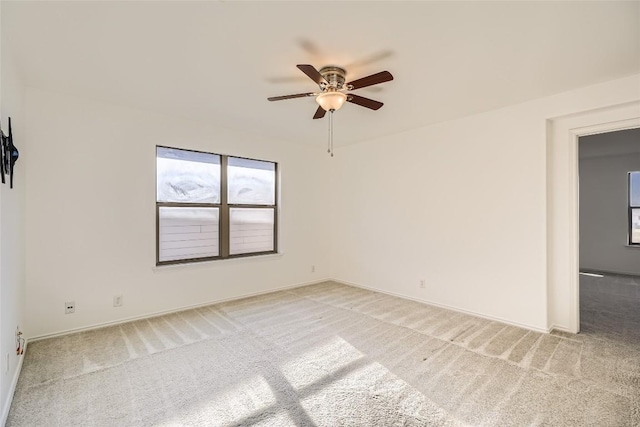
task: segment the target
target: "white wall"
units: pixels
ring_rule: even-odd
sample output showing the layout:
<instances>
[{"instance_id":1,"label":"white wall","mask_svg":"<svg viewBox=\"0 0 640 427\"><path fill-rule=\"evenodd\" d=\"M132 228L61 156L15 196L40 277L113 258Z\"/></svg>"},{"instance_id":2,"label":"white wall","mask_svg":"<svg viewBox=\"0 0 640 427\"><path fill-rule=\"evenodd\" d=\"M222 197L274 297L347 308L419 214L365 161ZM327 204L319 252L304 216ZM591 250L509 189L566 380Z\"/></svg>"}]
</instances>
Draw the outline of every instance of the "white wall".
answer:
<instances>
[{"instance_id":1,"label":"white wall","mask_svg":"<svg viewBox=\"0 0 640 427\"><path fill-rule=\"evenodd\" d=\"M332 236L333 275L336 279L462 310L546 331L552 322L547 318L547 119L567 114L640 99L639 75L626 78L461 119L443 123L339 149L332 165L334 196ZM426 289L419 288L420 279L426 279Z\"/></svg>"},{"instance_id":2,"label":"white wall","mask_svg":"<svg viewBox=\"0 0 640 427\"><path fill-rule=\"evenodd\" d=\"M194 122L34 89L27 91L28 149L27 192L27 266L28 335L34 337L272 289L329 277L542 330L554 324L554 314L547 314L554 289L547 293L547 119L640 99L638 75L546 98L342 148L330 162L322 150L273 141L252 134L218 129ZM202 265L154 269L154 148L156 144L182 147L279 161L283 175L281 230L282 257L215 262ZM78 311L73 315L63 315L63 302L74 299ZM112 308L112 296L124 294L124 308ZM555 313L564 304L558 296ZM425 278L426 290L417 286ZM331 218L324 212L331 206ZM329 174L332 185L325 185Z\"/></svg>"},{"instance_id":3,"label":"white wall","mask_svg":"<svg viewBox=\"0 0 640 427\"><path fill-rule=\"evenodd\" d=\"M12 55L6 44L6 37L2 37L0 80L0 117L3 129L8 135L8 117L11 117L14 142L20 153L20 157L16 164L14 176L14 189L9 189L9 176L4 185L0 183L0 404L1 412L0 424L3 424L8 412L10 400L17 377L20 360L16 353L15 344L16 327L23 327L25 315L25 178L26 159L24 154L26 149L24 101L24 89ZM8 354L10 368L6 371L6 358Z\"/></svg>"},{"instance_id":4,"label":"white wall","mask_svg":"<svg viewBox=\"0 0 640 427\"><path fill-rule=\"evenodd\" d=\"M327 203L330 191L325 184L328 158L320 147L312 149L299 144L281 143L254 134L214 128L200 123L34 89L27 89L29 164L27 171L27 270L28 334L32 337L193 305L324 279L329 276ZM155 144L277 161L281 173L280 256L219 261L184 266L155 268ZM64 301L76 302L76 314L64 315ZM124 307L112 308L112 297L121 293L124 297Z\"/></svg>"},{"instance_id":5,"label":"white wall","mask_svg":"<svg viewBox=\"0 0 640 427\"><path fill-rule=\"evenodd\" d=\"M580 159L579 163L580 197L580 269L631 274L640 274L640 249L628 246L628 171L640 171L640 153L636 152L614 155L591 155L591 151L603 145L612 147L619 146L623 149L628 142L635 143L637 151L640 151L640 128L622 131L593 135L580 138L579 147Z\"/></svg>"}]
</instances>

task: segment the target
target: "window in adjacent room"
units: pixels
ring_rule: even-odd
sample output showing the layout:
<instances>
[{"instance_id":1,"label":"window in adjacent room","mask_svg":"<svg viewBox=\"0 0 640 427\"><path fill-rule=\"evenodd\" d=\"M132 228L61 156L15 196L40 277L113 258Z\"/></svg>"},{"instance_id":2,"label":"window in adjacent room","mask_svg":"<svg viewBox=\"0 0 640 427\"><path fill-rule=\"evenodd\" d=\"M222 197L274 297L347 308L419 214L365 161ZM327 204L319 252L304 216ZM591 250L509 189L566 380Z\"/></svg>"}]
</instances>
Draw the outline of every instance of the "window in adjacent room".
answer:
<instances>
[{"instance_id":1,"label":"window in adjacent room","mask_svg":"<svg viewBox=\"0 0 640 427\"><path fill-rule=\"evenodd\" d=\"M277 164L273 162L158 146L156 150L157 195L156 200L156 261L157 265L219 259L273 253L277 251Z\"/></svg>"},{"instance_id":2,"label":"window in adjacent room","mask_svg":"<svg viewBox=\"0 0 640 427\"><path fill-rule=\"evenodd\" d=\"M629 202L629 245L640 245L640 171L635 172L629 172L629 194L628 198Z\"/></svg>"}]
</instances>

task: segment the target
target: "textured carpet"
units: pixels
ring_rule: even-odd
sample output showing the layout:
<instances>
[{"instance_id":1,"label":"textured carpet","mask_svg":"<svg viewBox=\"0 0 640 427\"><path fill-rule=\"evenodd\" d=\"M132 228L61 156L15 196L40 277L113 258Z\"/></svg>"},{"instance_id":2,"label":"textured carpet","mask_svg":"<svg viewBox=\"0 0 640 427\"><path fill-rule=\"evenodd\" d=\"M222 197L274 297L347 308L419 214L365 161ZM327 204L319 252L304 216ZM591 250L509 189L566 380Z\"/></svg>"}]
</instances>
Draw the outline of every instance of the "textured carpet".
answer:
<instances>
[{"instance_id":1,"label":"textured carpet","mask_svg":"<svg viewBox=\"0 0 640 427\"><path fill-rule=\"evenodd\" d=\"M211 306L160 317L30 343L8 420L8 426L429 426L475 426L640 426L640 341L598 335L595 331L580 335L542 334L328 281L321 284Z\"/></svg>"},{"instance_id":2,"label":"textured carpet","mask_svg":"<svg viewBox=\"0 0 640 427\"><path fill-rule=\"evenodd\" d=\"M640 343L640 277L607 273L603 273L605 277L580 276L580 283L581 292L580 299L581 333L589 336L605 338L616 341Z\"/></svg>"}]
</instances>

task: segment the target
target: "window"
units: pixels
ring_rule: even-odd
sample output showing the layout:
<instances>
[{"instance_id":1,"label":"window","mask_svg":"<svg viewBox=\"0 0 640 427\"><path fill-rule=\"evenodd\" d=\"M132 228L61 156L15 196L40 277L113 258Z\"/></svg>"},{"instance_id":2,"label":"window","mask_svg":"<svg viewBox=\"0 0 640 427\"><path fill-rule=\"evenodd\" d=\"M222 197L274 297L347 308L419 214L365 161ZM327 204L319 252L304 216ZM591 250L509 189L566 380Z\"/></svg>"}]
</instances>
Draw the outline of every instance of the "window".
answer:
<instances>
[{"instance_id":1,"label":"window","mask_svg":"<svg viewBox=\"0 0 640 427\"><path fill-rule=\"evenodd\" d=\"M638 172L629 172L629 198L628 196L629 204L629 245L640 245L640 171Z\"/></svg>"},{"instance_id":2,"label":"window","mask_svg":"<svg viewBox=\"0 0 640 427\"><path fill-rule=\"evenodd\" d=\"M275 253L277 249L277 194L277 163L159 146L156 151L156 264L160 265Z\"/></svg>"}]
</instances>

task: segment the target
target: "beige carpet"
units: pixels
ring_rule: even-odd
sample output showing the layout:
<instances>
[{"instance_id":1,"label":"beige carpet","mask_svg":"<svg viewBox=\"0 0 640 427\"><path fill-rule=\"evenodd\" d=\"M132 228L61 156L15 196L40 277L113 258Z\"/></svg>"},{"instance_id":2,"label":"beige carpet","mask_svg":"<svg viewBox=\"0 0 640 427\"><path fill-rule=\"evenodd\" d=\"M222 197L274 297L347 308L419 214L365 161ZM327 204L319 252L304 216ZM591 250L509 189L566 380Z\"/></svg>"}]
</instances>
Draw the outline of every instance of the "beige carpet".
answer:
<instances>
[{"instance_id":1,"label":"beige carpet","mask_svg":"<svg viewBox=\"0 0 640 427\"><path fill-rule=\"evenodd\" d=\"M81 333L30 343L8 420L7 426L383 426L640 426L640 342L607 339L594 335L563 336L541 334L369 291L329 282Z\"/></svg>"}]
</instances>

